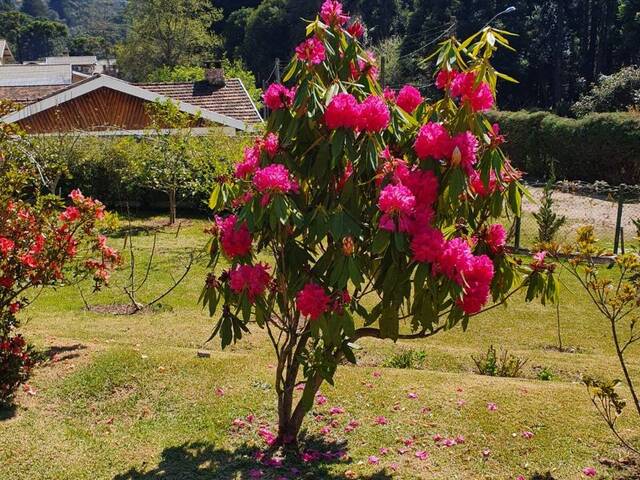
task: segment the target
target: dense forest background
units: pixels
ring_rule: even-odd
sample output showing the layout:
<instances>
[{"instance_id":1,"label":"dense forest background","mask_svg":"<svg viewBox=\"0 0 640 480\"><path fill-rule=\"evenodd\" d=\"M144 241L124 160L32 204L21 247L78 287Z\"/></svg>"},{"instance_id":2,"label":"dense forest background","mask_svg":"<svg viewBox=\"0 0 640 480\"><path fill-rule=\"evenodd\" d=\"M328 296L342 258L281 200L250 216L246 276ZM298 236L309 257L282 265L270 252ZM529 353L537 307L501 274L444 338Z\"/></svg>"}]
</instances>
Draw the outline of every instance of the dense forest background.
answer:
<instances>
[{"instance_id":1,"label":"dense forest background","mask_svg":"<svg viewBox=\"0 0 640 480\"><path fill-rule=\"evenodd\" d=\"M512 109L544 109L570 115L572 105L604 75L611 75L625 67L638 64L640 55L640 0L344 0L346 8L369 27L367 42L373 51L385 60L384 81L392 86L410 82L429 93L432 83L432 72L421 61L440 38L451 34L463 38L480 29L498 13L513 5L516 11L496 18L491 24L519 34L512 40L517 53L502 52L498 59L500 70L521 81L520 85L502 85L500 107ZM29 60L60 52L117 57L125 79L140 80L198 75L188 68L198 68L204 60L225 57L237 67L252 71L259 86L276 78L276 58L286 61L305 33L299 18L313 19L321 0L128 0L0 0L0 36L7 38L19 60Z\"/></svg>"}]
</instances>

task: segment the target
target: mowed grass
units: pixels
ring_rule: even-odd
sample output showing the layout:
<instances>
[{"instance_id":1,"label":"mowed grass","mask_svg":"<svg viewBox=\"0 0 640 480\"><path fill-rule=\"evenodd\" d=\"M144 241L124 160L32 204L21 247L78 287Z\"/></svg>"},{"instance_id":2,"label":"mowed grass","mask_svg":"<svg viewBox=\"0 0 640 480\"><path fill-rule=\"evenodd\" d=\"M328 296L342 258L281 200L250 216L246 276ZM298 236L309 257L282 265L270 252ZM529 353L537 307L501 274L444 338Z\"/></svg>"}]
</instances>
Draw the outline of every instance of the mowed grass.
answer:
<instances>
[{"instance_id":1,"label":"mowed grass","mask_svg":"<svg viewBox=\"0 0 640 480\"><path fill-rule=\"evenodd\" d=\"M537 478L580 479L583 467L595 466L599 478L618 478L624 473L600 463L603 458L616 460L624 455L591 404L579 375L587 373L619 378L620 374L605 324L575 283L564 274L561 311L563 342L577 353L561 353L550 348L556 344L555 309L523 304L520 299L472 320L467 333L457 329L420 342L363 341L358 365L339 368L335 387L322 387L328 404L317 406L305 424L309 446L327 451L347 450L343 459L305 464L288 459L280 470L258 465L253 456L265 445L256 433L260 424L275 429L274 361L266 335L258 331L222 353L216 341L205 345L214 323L196 303L206 272L207 258L201 256L185 280L155 311L132 316L102 315L85 311L77 288L71 286L43 293L25 314L24 333L39 347L55 355L52 360L37 369L30 383L37 394L20 393L15 412L5 412L0 424L0 479L249 479L252 470L261 469L265 478L373 478L496 479ZM143 278L154 230L157 234L156 258L147 284L139 293L139 301L148 301L179 277L191 251L206 244L205 220L187 220L178 228L157 228L162 219L152 218L137 222L144 227L134 239L137 278ZM488 378L475 373L472 357L485 353L490 344L529 360L520 379ZM423 370L390 369L380 366L392 355L410 347L427 353ZM121 289L128 272L115 274L112 288L93 295L88 285L81 286L90 304L125 303ZM621 418L621 430L630 438L640 440L640 426L630 410ZM433 435L449 438L463 436L465 442L450 448L436 446ZM233 419L256 415L253 425L238 432L231 428ZM551 382L538 381L535 373L546 366L555 376ZM638 373L640 360L637 349L630 353L632 372ZM203 347L212 351L211 358L198 358L195 352ZM351 419L360 422L353 432L345 433L344 428ZM331 418L327 413L335 405L346 411ZM333 420L337 423L322 437L319 430ZM414 455L420 449L430 453L425 461ZM405 453L399 452L408 438L414 440ZM125 240L120 236L111 242L121 249ZM497 403L497 412L487 410L488 402ZM535 433L529 441L521 436L526 430ZM369 464L370 455L379 456L379 464ZM379 415L387 419L386 425L377 425Z\"/></svg>"}]
</instances>

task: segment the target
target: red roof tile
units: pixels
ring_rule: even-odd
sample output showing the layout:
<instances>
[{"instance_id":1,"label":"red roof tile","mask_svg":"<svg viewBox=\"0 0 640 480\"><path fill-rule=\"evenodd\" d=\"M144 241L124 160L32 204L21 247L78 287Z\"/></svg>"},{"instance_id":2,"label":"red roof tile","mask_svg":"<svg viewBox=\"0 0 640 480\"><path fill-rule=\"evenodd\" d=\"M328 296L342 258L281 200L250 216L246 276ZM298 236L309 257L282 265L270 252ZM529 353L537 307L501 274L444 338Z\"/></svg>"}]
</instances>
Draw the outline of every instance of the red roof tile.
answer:
<instances>
[{"instance_id":1,"label":"red roof tile","mask_svg":"<svg viewBox=\"0 0 640 480\"><path fill-rule=\"evenodd\" d=\"M0 99L7 100L26 106L69 86L70 85L48 85L44 86L4 86L0 87Z\"/></svg>"},{"instance_id":2,"label":"red roof tile","mask_svg":"<svg viewBox=\"0 0 640 480\"><path fill-rule=\"evenodd\" d=\"M260 123L262 119L240 80L236 78L227 79L224 87L213 87L208 82L184 83L157 83L135 84L137 86L161 95L221 114L251 124Z\"/></svg>"}]
</instances>

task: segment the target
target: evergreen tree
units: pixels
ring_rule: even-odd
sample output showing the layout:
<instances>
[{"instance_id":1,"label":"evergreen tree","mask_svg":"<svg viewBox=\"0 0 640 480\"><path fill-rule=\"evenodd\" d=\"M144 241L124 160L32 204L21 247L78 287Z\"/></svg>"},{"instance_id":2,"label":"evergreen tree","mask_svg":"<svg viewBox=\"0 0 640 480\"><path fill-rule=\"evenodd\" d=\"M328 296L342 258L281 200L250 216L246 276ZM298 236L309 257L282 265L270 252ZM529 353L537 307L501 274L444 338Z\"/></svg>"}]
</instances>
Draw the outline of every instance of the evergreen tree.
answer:
<instances>
[{"instance_id":1,"label":"evergreen tree","mask_svg":"<svg viewBox=\"0 0 640 480\"><path fill-rule=\"evenodd\" d=\"M50 11L46 4L43 0L23 0L22 4L21 11L26 14L35 17L41 17L46 18L50 16Z\"/></svg>"}]
</instances>

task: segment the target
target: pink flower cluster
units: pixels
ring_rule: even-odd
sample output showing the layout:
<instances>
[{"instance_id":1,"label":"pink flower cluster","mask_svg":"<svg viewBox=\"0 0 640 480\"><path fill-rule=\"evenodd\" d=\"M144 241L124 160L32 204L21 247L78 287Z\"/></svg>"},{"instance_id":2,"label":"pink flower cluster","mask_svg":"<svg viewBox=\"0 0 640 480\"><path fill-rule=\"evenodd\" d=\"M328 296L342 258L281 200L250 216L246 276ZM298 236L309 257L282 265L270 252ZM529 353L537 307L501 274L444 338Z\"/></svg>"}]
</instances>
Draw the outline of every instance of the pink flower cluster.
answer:
<instances>
[{"instance_id":1,"label":"pink flower cluster","mask_svg":"<svg viewBox=\"0 0 640 480\"><path fill-rule=\"evenodd\" d=\"M249 254L251 250L252 238L246 222L238 226L238 220L236 215L231 215L226 218L216 217L215 222L217 229L220 245L224 254L231 259L239 257L243 257Z\"/></svg>"},{"instance_id":2,"label":"pink flower cluster","mask_svg":"<svg viewBox=\"0 0 640 480\"><path fill-rule=\"evenodd\" d=\"M278 110L288 108L292 105L297 91L297 87L288 88L283 85L278 83L274 83L269 86L263 95L263 101L268 108L275 111Z\"/></svg>"},{"instance_id":3,"label":"pink flower cluster","mask_svg":"<svg viewBox=\"0 0 640 480\"><path fill-rule=\"evenodd\" d=\"M268 272L269 266L261 263L254 266L248 265L237 265L230 273L230 288L237 294L246 293L247 297L251 303L255 302L255 299L263 294L270 280L270 276Z\"/></svg>"},{"instance_id":4,"label":"pink flower cluster","mask_svg":"<svg viewBox=\"0 0 640 480\"><path fill-rule=\"evenodd\" d=\"M296 302L298 309L303 316L307 317L311 320L315 320L328 311L330 307L330 297L327 295L322 287L314 283L307 283L304 287L298 294L296 298Z\"/></svg>"},{"instance_id":5,"label":"pink flower cluster","mask_svg":"<svg viewBox=\"0 0 640 480\"><path fill-rule=\"evenodd\" d=\"M399 92L397 96L396 102L398 106L404 110L409 113L413 113L419 105L423 102L423 98L418 89L410 85L405 85Z\"/></svg>"},{"instance_id":6,"label":"pink flower cluster","mask_svg":"<svg viewBox=\"0 0 640 480\"><path fill-rule=\"evenodd\" d=\"M325 47L321 41L315 37L313 37L306 40L297 46L295 50L298 60L305 62L310 65L317 65L323 62L326 57Z\"/></svg>"},{"instance_id":7,"label":"pink flower cluster","mask_svg":"<svg viewBox=\"0 0 640 480\"><path fill-rule=\"evenodd\" d=\"M325 0L321 7L320 16L324 23L334 26L335 25L341 26L347 23L349 19L349 16L343 14L343 5L339 1L335 0Z\"/></svg>"},{"instance_id":8,"label":"pink flower cluster","mask_svg":"<svg viewBox=\"0 0 640 480\"><path fill-rule=\"evenodd\" d=\"M280 147L278 134L270 132L263 138L257 138L253 146L245 148L243 161L237 164L235 168L235 177L241 179L246 179L248 176L254 174L259 165L261 153L264 151L271 160L278 154Z\"/></svg>"},{"instance_id":9,"label":"pink flower cluster","mask_svg":"<svg viewBox=\"0 0 640 480\"><path fill-rule=\"evenodd\" d=\"M264 207L269 203L271 194L286 194L292 192L298 192L299 188L298 182L294 179L287 168L281 164L272 164L262 168L257 169L253 178L253 183L257 190L263 194L261 203Z\"/></svg>"},{"instance_id":10,"label":"pink flower cluster","mask_svg":"<svg viewBox=\"0 0 640 480\"><path fill-rule=\"evenodd\" d=\"M462 103L469 105L472 111L476 112L481 111L487 111L493 107L495 100L490 87L486 82L477 83L477 74L474 72L462 72L442 70L438 74L436 80L436 86L441 89L448 89L452 97L460 98Z\"/></svg>"},{"instance_id":11,"label":"pink flower cluster","mask_svg":"<svg viewBox=\"0 0 640 480\"><path fill-rule=\"evenodd\" d=\"M379 223L381 229L389 231L399 231L412 235L417 235L430 224L434 216L433 205L437 199L438 193L438 182L434 173L417 168L409 169L403 159L394 159L387 148L383 153L382 158L386 160L382 168L382 173L378 176L379 184L390 175L391 182L382 189L378 201L378 206L383 214Z\"/></svg>"},{"instance_id":12,"label":"pink flower cluster","mask_svg":"<svg viewBox=\"0 0 640 480\"><path fill-rule=\"evenodd\" d=\"M452 137L443 125L439 123L429 122L421 127L414 145L414 149L418 157L422 160L429 158L440 160L448 160L452 166L461 166L466 173L471 176L475 172L473 168L477 161L477 153L479 146L479 142L472 132L463 132Z\"/></svg>"},{"instance_id":13,"label":"pink flower cluster","mask_svg":"<svg viewBox=\"0 0 640 480\"><path fill-rule=\"evenodd\" d=\"M382 131L388 127L391 118L389 110L383 99L376 96L368 96L360 105L353 95L342 93L335 96L328 105L324 115L325 123L330 130L334 130L338 128L343 128L373 133Z\"/></svg>"}]
</instances>

